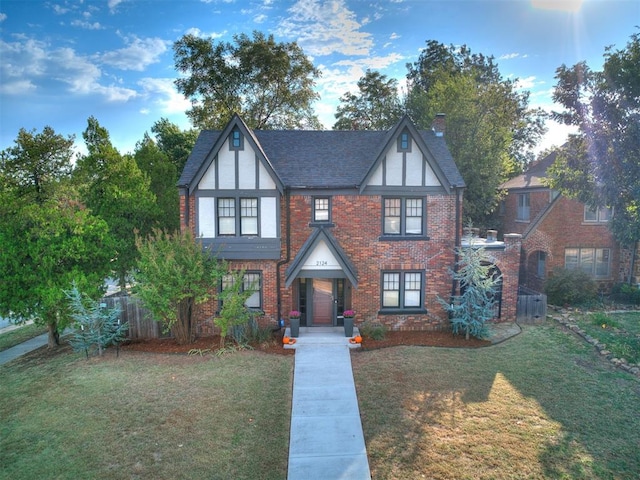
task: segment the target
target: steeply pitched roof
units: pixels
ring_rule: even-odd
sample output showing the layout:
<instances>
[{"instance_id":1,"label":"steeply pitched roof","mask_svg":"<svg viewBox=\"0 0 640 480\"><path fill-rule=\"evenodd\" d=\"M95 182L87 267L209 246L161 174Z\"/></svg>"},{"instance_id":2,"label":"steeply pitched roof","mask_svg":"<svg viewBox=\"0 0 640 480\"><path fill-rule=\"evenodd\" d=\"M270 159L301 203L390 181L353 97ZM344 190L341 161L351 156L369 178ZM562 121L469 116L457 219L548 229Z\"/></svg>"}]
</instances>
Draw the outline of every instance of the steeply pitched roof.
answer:
<instances>
[{"instance_id":1,"label":"steeply pitched roof","mask_svg":"<svg viewBox=\"0 0 640 480\"><path fill-rule=\"evenodd\" d=\"M389 131L318 131L296 130L255 130L245 132L257 141L258 150L264 153L267 162L271 165L284 185L291 187L320 188L335 188L360 186L370 168L381 153L388 140ZM201 132L183 170L178 186L190 186L198 176L204 163L211 158L212 149L228 129L223 131L205 130ZM450 185L464 186L464 182L450 154L443 138L430 131L418 131L419 135L443 174Z\"/></svg>"},{"instance_id":2,"label":"steeply pitched roof","mask_svg":"<svg viewBox=\"0 0 640 480\"><path fill-rule=\"evenodd\" d=\"M548 188L542 183L542 179L547 177L546 170L555 162L557 155L557 151L554 151L536 162L525 172L521 175L509 180L502 185L502 188L507 189L536 188Z\"/></svg>"}]
</instances>

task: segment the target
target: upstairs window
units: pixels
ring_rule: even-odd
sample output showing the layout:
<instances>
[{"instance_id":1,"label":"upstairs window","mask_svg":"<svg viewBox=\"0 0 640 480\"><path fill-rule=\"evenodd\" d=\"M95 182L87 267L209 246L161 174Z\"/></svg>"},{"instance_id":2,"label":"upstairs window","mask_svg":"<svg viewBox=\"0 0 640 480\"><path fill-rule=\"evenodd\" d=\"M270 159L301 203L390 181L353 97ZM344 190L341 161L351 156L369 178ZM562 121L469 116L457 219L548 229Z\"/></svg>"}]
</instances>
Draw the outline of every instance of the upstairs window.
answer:
<instances>
[{"instance_id":1,"label":"upstairs window","mask_svg":"<svg viewBox=\"0 0 640 480\"><path fill-rule=\"evenodd\" d=\"M259 219L258 198L217 198L217 220L218 236L239 236L255 236L259 236Z\"/></svg>"},{"instance_id":2,"label":"upstairs window","mask_svg":"<svg viewBox=\"0 0 640 480\"><path fill-rule=\"evenodd\" d=\"M325 223L331 221L331 212L330 208L331 204L329 197L315 197L313 201L313 222L318 222Z\"/></svg>"},{"instance_id":3,"label":"upstairs window","mask_svg":"<svg viewBox=\"0 0 640 480\"><path fill-rule=\"evenodd\" d=\"M230 149L233 150L242 150L243 148L243 136L239 129L234 129L231 134L230 145Z\"/></svg>"},{"instance_id":4,"label":"upstairs window","mask_svg":"<svg viewBox=\"0 0 640 480\"><path fill-rule=\"evenodd\" d=\"M530 193L525 193L523 194L517 194L517 213L516 220L523 221L530 221Z\"/></svg>"},{"instance_id":5,"label":"upstairs window","mask_svg":"<svg viewBox=\"0 0 640 480\"><path fill-rule=\"evenodd\" d=\"M586 205L585 204L584 211L584 223L606 223L610 220L613 215L613 209L604 207L592 208Z\"/></svg>"},{"instance_id":6,"label":"upstairs window","mask_svg":"<svg viewBox=\"0 0 640 480\"><path fill-rule=\"evenodd\" d=\"M424 231L424 202L422 198L385 198L383 210L383 235L396 235L400 236L423 235Z\"/></svg>"},{"instance_id":7,"label":"upstairs window","mask_svg":"<svg viewBox=\"0 0 640 480\"><path fill-rule=\"evenodd\" d=\"M246 236L254 236L258 235L258 198L240 198L240 234Z\"/></svg>"},{"instance_id":8,"label":"upstairs window","mask_svg":"<svg viewBox=\"0 0 640 480\"><path fill-rule=\"evenodd\" d=\"M235 198L218 198L218 236L234 236L236 233L236 223L235 218L236 214L235 203Z\"/></svg>"},{"instance_id":9,"label":"upstairs window","mask_svg":"<svg viewBox=\"0 0 640 480\"><path fill-rule=\"evenodd\" d=\"M411 138L408 132L407 131L403 131L398 138L397 144L397 148L399 152L406 152L411 151Z\"/></svg>"}]
</instances>

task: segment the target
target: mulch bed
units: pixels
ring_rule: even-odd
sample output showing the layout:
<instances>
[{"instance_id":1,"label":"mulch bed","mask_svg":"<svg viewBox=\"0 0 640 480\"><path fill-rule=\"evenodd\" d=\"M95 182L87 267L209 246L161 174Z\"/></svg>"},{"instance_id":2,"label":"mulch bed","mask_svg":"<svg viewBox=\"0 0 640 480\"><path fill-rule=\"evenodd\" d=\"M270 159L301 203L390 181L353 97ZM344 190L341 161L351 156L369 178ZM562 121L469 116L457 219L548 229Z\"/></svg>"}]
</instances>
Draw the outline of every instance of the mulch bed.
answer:
<instances>
[{"instance_id":1,"label":"mulch bed","mask_svg":"<svg viewBox=\"0 0 640 480\"><path fill-rule=\"evenodd\" d=\"M361 350L372 350L402 345L428 346L458 348L475 348L487 346L491 342L474 338L465 341L464 336L454 335L450 332L395 331L386 333L384 340L374 340L370 338L363 338ZM131 351L172 354L187 354L191 350L203 352L207 350L214 352L219 349L220 337L216 335L196 339L194 343L183 345L177 344L174 339L159 339L131 342L122 345L121 349L125 351ZM252 345L254 350L271 354L290 355L295 354L295 349L284 349L281 341L283 332L276 332L273 341L258 345ZM227 345L232 345L232 342L227 342Z\"/></svg>"}]
</instances>

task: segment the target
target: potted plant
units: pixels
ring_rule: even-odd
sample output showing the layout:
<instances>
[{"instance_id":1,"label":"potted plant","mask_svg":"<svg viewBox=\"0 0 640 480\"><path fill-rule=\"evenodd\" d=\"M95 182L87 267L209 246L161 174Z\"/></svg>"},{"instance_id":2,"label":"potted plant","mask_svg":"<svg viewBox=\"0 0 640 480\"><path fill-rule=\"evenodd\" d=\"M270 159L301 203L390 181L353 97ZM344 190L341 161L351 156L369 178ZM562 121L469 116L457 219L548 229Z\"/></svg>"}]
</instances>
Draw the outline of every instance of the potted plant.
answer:
<instances>
[{"instance_id":1,"label":"potted plant","mask_svg":"<svg viewBox=\"0 0 640 480\"><path fill-rule=\"evenodd\" d=\"M291 337L299 337L299 332L301 312L295 310L289 311L290 329L290 333Z\"/></svg>"},{"instance_id":2,"label":"potted plant","mask_svg":"<svg viewBox=\"0 0 640 480\"><path fill-rule=\"evenodd\" d=\"M345 336L348 337L352 337L353 335L354 320L355 312L352 310L347 310L343 312Z\"/></svg>"}]
</instances>

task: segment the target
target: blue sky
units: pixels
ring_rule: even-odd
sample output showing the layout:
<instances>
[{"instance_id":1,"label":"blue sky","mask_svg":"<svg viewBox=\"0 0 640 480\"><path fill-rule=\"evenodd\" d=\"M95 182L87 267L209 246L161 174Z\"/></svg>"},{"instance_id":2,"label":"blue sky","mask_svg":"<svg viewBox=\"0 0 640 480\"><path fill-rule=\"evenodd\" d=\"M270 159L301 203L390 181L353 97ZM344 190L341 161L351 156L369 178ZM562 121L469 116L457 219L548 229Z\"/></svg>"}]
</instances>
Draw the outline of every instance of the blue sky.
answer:
<instances>
[{"instance_id":1,"label":"blue sky","mask_svg":"<svg viewBox=\"0 0 640 480\"><path fill-rule=\"evenodd\" d=\"M83 151L81 134L89 116L94 115L110 132L113 143L122 153L129 152L158 119L165 117L185 128L190 126L184 113L190 104L176 91L172 44L186 33L212 37L218 41L231 41L234 34L258 31L273 33L277 41L296 41L323 75L315 86L321 98L314 107L325 128L331 128L340 96L351 90L368 67L404 81L407 63L415 62L428 39L455 45L467 44L473 52L495 56L503 77L519 78L521 87L531 92L531 105L554 109L551 98L556 67L584 60L595 70L601 69L606 45L622 49L640 24L640 0L223 0L2 0L0 7L0 150L12 145L20 127L40 130L48 124L59 134L75 134L79 151ZM563 143L568 129L550 123L550 131L541 147Z\"/></svg>"}]
</instances>

